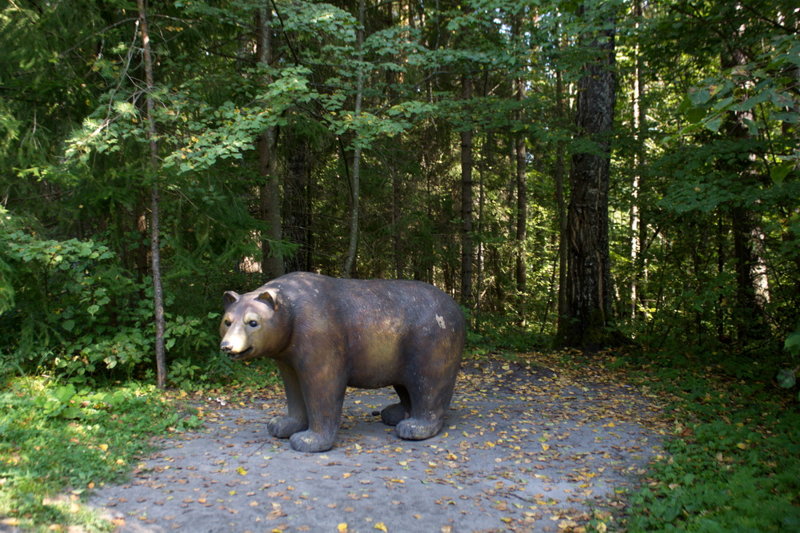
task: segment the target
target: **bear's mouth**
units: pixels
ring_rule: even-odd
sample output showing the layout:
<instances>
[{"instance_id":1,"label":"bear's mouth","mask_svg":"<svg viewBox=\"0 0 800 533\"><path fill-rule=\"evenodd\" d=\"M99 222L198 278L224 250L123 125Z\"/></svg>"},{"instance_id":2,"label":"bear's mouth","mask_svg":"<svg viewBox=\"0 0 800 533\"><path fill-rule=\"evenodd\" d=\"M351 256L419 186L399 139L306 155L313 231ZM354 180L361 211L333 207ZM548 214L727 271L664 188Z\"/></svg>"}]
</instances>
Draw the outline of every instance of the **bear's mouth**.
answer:
<instances>
[{"instance_id":1,"label":"bear's mouth","mask_svg":"<svg viewBox=\"0 0 800 533\"><path fill-rule=\"evenodd\" d=\"M241 352L234 353L232 352L229 353L230 360L237 360L243 358L253 350L252 346Z\"/></svg>"}]
</instances>

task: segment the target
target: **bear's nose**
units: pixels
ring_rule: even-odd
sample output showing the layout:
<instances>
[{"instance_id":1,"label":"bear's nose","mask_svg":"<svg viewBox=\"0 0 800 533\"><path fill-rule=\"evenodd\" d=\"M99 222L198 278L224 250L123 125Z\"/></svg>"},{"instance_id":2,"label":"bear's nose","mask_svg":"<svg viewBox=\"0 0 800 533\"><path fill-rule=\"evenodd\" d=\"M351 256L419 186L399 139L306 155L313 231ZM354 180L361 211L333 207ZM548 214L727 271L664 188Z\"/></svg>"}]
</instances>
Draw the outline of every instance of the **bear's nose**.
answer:
<instances>
[{"instance_id":1,"label":"bear's nose","mask_svg":"<svg viewBox=\"0 0 800 533\"><path fill-rule=\"evenodd\" d=\"M232 349L232 347L229 341L222 341L222 342L220 346L221 351L228 353L230 353Z\"/></svg>"}]
</instances>

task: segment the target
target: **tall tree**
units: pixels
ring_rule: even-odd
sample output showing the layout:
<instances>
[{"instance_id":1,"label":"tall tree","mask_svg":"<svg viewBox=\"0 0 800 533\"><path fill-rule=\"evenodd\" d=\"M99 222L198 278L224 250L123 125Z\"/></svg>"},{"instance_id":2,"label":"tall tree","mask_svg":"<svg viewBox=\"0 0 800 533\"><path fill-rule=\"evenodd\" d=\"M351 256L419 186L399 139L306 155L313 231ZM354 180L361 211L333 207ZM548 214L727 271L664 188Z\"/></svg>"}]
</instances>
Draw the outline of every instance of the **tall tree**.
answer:
<instances>
[{"instance_id":1,"label":"tall tree","mask_svg":"<svg viewBox=\"0 0 800 533\"><path fill-rule=\"evenodd\" d=\"M276 148L277 142L277 127L269 124L260 136L257 143L258 157L258 173L262 182L259 188L259 217L267 225L266 234L261 236L262 272L265 281L284 274L284 264L282 254L275 246L282 240L281 198L279 178L276 170L277 166ZM273 46L272 9L270 0L264 0L263 5L257 9L257 62L265 72L269 72L273 57ZM273 80L269 73L264 76L264 85L269 85Z\"/></svg>"},{"instance_id":2,"label":"tall tree","mask_svg":"<svg viewBox=\"0 0 800 533\"><path fill-rule=\"evenodd\" d=\"M461 192L461 299L461 304L470 307L473 302L473 290L472 286L473 276L473 154L473 135L472 126L468 124L462 127L460 134L461 146L460 158L461 162L461 178L460 182ZM473 95L473 83L469 73L461 75L461 97L468 107Z\"/></svg>"},{"instance_id":3,"label":"tall tree","mask_svg":"<svg viewBox=\"0 0 800 533\"><path fill-rule=\"evenodd\" d=\"M526 288L527 269L525 248L527 235L528 212L527 205L528 199L526 174L527 170L527 159L526 136L525 129L516 134L514 141L515 163L516 211L515 246L516 250L515 267L515 279L518 298L524 299ZM516 113L515 119L520 122L522 118L522 107L526 94L525 79L521 72L513 81L515 97L520 107ZM520 10L519 14L514 17L513 28L513 34L518 39L520 34L524 10Z\"/></svg>"},{"instance_id":4,"label":"tall tree","mask_svg":"<svg viewBox=\"0 0 800 533\"><path fill-rule=\"evenodd\" d=\"M613 340L608 327L612 325L611 309L610 264L608 224L608 200L610 172L611 139L616 98L615 79L615 16L609 6L593 6L601 12L593 14L585 3L580 9L580 14L588 22L601 23L601 29L583 37L589 58L584 64L577 88L576 126L579 143L574 150L569 178L570 194L567 216L566 250L567 268L565 314L559 319L558 342L562 345L595 349L607 346Z\"/></svg>"},{"instance_id":5,"label":"tall tree","mask_svg":"<svg viewBox=\"0 0 800 533\"><path fill-rule=\"evenodd\" d=\"M148 166L152 181L151 196L151 216L150 221L152 270L155 328L155 354L157 373L157 384L159 388L165 388L167 377L165 350L165 317L163 291L161 277L161 267L160 216L160 189L158 175L158 148L154 116L154 109L153 92L155 88L150 37L146 8L144 0L137 0L139 29L141 33L146 87L145 100L146 107L145 112L147 124L146 135L148 139L149 153Z\"/></svg>"},{"instance_id":6,"label":"tall tree","mask_svg":"<svg viewBox=\"0 0 800 533\"><path fill-rule=\"evenodd\" d=\"M353 157L351 172L351 210L349 236L349 243L343 273L345 277L351 277L356 260L358 247L359 235L360 204L361 200L360 193L362 141L357 137L354 142ZM358 0L358 16L359 26L357 32L357 48L356 53L358 61L356 79L356 89L354 109L354 116L359 119L362 111L362 103L364 92L364 80L365 76L363 64L364 55L365 7L365 0Z\"/></svg>"},{"instance_id":7,"label":"tall tree","mask_svg":"<svg viewBox=\"0 0 800 533\"><path fill-rule=\"evenodd\" d=\"M769 286L766 263L764 257L764 235L757 214L747 202L737 200L731 209L737 289L736 293L737 305L735 314L739 340L744 343L754 338L763 340L769 333L766 325L765 308L769 300ZM732 171L742 183L752 188L757 188L766 181L760 176L756 167L756 154L753 149L748 124L756 123L753 109L730 110L726 117L726 131L731 138L740 143L741 149ZM739 21L732 30L728 45L721 55L721 66L724 71L733 71L738 68L745 68L751 55L743 43L743 35L747 30L746 23L738 19L745 8L740 1L732 6L732 19ZM746 82L742 82L741 92L747 92Z\"/></svg>"},{"instance_id":8,"label":"tall tree","mask_svg":"<svg viewBox=\"0 0 800 533\"><path fill-rule=\"evenodd\" d=\"M638 40L634 45L634 62L632 104L632 124L634 145L633 174L631 182L630 239L630 259L633 270L630 283L630 320L636 319L640 295L640 280L644 275L645 264L642 255L642 237L644 226L641 217L640 200L642 184L642 173L644 166L644 155L643 140L645 128L643 108L644 84L642 71L643 67L642 56ZM634 0L633 13L635 31L640 31L643 14L642 0Z\"/></svg>"}]
</instances>

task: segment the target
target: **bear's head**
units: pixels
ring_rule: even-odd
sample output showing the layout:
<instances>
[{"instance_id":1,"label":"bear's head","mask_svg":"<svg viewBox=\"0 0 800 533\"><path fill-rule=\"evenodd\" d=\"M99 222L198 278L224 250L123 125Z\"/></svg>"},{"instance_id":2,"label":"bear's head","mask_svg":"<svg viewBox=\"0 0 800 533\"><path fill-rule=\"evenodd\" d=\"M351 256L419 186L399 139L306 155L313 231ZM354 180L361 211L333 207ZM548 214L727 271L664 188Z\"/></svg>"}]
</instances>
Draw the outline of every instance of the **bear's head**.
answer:
<instances>
[{"instance_id":1,"label":"bear's head","mask_svg":"<svg viewBox=\"0 0 800 533\"><path fill-rule=\"evenodd\" d=\"M220 348L234 360L246 360L262 356L271 357L276 356L285 349L291 336L291 327L289 314L276 289L268 289L240 295L232 291L225 292L223 299L225 311L220 327L221 342Z\"/></svg>"}]
</instances>

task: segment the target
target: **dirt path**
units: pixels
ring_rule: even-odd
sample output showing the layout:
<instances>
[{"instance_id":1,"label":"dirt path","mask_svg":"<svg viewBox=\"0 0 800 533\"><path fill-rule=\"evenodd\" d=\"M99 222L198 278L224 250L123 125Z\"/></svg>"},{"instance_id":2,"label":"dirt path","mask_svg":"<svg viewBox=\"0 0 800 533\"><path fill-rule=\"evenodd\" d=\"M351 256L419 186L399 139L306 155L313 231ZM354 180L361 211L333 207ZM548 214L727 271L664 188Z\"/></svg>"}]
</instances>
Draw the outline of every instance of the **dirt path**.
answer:
<instances>
[{"instance_id":1,"label":"dirt path","mask_svg":"<svg viewBox=\"0 0 800 533\"><path fill-rule=\"evenodd\" d=\"M465 363L445 429L438 437L422 442L402 441L372 413L393 400L390 388L376 391L348 391L343 422L335 449L319 455L293 452L286 441L269 438L264 422L284 408L281 399L268 400L245 407L219 407L209 412L205 430L162 442L162 450L146 459L128 484L101 488L89 503L108 512L122 532L190 530L194 532L299 531L321 532L416 531L540 531L579 530L599 507L607 510L600 516L619 514L623 490L635 485L649 459L658 451L660 436L656 406L632 389L598 376L526 367L498 360Z\"/></svg>"}]
</instances>

